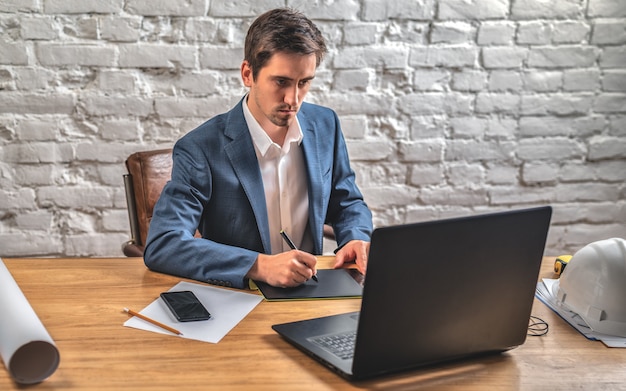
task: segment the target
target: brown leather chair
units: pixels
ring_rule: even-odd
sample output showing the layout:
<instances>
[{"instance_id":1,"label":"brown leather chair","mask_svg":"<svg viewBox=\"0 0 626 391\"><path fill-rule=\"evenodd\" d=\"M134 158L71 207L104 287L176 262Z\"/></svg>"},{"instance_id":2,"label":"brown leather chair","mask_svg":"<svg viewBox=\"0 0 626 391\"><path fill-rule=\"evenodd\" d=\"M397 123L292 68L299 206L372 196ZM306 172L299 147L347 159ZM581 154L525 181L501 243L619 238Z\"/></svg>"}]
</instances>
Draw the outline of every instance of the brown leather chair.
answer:
<instances>
[{"instance_id":1,"label":"brown leather chair","mask_svg":"<svg viewBox=\"0 0 626 391\"><path fill-rule=\"evenodd\" d=\"M123 253L129 257L142 257L150 223L153 214L153 210L164 186L171 177L172 163L172 149L157 150L137 152L130 155L126 161L128 173L124 175L124 179L131 234L131 239L122 245ZM332 227L324 225L324 236L329 239L335 239ZM198 231L195 236L199 236Z\"/></svg>"},{"instance_id":2,"label":"brown leather chair","mask_svg":"<svg viewBox=\"0 0 626 391\"><path fill-rule=\"evenodd\" d=\"M137 152L130 155L126 161L128 173L124 175L124 179L131 234L131 239L122 245L123 254L130 257L142 257L150 223L155 205L164 186L171 177L172 163L172 149L167 149Z\"/></svg>"}]
</instances>

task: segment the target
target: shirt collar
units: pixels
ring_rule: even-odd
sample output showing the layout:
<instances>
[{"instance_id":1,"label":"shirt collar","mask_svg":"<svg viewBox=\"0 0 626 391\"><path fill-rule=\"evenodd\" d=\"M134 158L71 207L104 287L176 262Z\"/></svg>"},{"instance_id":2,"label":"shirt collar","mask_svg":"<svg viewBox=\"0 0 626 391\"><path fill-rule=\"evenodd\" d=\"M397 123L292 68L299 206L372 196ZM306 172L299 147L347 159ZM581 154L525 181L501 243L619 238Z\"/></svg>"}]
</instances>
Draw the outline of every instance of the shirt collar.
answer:
<instances>
[{"instance_id":1,"label":"shirt collar","mask_svg":"<svg viewBox=\"0 0 626 391\"><path fill-rule=\"evenodd\" d=\"M261 156L265 156L269 149L273 146L283 150L284 153L288 153L292 143L301 144L303 137L303 135L297 116L288 129L286 137L283 146L274 143L251 113L247 104L248 96L247 94L242 103L244 116L251 136L254 144Z\"/></svg>"}]
</instances>

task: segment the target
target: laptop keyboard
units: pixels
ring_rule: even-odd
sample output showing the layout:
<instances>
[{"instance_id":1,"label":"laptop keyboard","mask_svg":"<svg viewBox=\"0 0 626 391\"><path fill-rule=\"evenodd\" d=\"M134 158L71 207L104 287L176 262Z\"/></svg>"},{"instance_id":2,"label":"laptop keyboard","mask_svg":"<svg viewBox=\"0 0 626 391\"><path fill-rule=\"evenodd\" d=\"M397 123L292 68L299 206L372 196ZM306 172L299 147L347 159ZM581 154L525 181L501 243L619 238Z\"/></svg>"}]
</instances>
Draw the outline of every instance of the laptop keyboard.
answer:
<instances>
[{"instance_id":1,"label":"laptop keyboard","mask_svg":"<svg viewBox=\"0 0 626 391\"><path fill-rule=\"evenodd\" d=\"M356 331L339 333L308 338L309 341L318 346L342 359L349 359L353 357L356 338Z\"/></svg>"}]
</instances>

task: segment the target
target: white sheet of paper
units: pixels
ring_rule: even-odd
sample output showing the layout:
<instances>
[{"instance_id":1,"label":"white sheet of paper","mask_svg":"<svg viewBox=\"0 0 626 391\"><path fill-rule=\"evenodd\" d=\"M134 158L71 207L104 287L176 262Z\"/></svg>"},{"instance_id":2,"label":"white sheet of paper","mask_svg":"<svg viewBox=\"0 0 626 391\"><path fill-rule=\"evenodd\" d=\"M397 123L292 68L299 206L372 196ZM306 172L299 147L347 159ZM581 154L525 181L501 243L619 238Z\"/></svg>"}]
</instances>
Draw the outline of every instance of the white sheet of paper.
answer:
<instances>
[{"instance_id":1,"label":"white sheet of paper","mask_svg":"<svg viewBox=\"0 0 626 391\"><path fill-rule=\"evenodd\" d=\"M183 335L179 337L197 340L212 343L217 343L263 300L262 296L254 294L230 290L199 284L181 281L168 291L180 291L191 290L211 314L211 319L204 321L180 322L175 319L160 297L139 312L143 315L179 330ZM136 317L132 317L125 322L124 326L165 334L174 335L168 331Z\"/></svg>"}]
</instances>

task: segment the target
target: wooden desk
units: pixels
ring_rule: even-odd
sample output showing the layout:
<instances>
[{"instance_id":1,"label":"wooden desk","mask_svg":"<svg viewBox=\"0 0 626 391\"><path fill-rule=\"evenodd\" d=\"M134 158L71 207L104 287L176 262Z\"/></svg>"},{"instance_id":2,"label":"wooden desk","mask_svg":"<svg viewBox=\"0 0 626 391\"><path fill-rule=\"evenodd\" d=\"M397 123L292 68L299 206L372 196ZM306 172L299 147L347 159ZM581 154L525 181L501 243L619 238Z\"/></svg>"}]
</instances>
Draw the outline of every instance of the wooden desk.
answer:
<instances>
[{"instance_id":1,"label":"wooden desk","mask_svg":"<svg viewBox=\"0 0 626 391\"><path fill-rule=\"evenodd\" d=\"M50 378L30 388L45 390L92 389L173 390L215 389L270 390L352 390L356 389L405 390L481 390L496 389L519 390L556 389L623 389L626 370L626 350L606 348L601 342L588 341L539 301L535 301L533 314L546 320L551 327L547 336L529 337L524 345L504 354L422 369L365 382L349 383L288 344L270 329L271 324L359 310L359 299L291 302L262 302L218 344L211 344L124 327L128 315L121 311L125 307L140 310L182 279L148 271L139 258L115 259L4 259L5 263L59 348L61 356L60 366ZM21 390L3 367L0 371L0 390ZM542 277L551 277L552 259L545 259L542 271Z\"/></svg>"}]
</instances>

